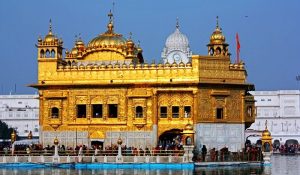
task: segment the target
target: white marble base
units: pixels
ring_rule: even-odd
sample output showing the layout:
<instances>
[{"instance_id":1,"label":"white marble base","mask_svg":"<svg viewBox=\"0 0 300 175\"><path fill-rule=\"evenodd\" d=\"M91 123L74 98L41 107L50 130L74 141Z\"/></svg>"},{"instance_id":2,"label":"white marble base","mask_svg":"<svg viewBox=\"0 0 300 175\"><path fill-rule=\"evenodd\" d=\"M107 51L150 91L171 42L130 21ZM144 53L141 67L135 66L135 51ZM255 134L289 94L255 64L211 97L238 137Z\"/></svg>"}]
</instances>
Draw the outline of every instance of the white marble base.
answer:
<instances>
[{"instance_id":1,"label":"white marble base","mask_svg":"<svg viewBox=\"0 0 300 175\"><path fill-rule=\"evenodd\" d=\"M263 156L264 165L265 164L270 164L271 162L271 158L272 152L262 152Z\"/></svg>"},{"instance_id":2,"label":"white marble base","mask_svg":"<svg viewBox=\"0 0 300 175\"><path fill-rule=\"evenodd\" d=\"M245 134L244 124L237 124L215 123L200 123L195 125L196 133L196 145L199 150L201 150L202 146L202 145L206 145L207 149L209 150L213 148L215 148L219 150L224 147L227 146L230 152L236 152L240 150L244 147L244 132Z\"/></svg>"}]
</instances>

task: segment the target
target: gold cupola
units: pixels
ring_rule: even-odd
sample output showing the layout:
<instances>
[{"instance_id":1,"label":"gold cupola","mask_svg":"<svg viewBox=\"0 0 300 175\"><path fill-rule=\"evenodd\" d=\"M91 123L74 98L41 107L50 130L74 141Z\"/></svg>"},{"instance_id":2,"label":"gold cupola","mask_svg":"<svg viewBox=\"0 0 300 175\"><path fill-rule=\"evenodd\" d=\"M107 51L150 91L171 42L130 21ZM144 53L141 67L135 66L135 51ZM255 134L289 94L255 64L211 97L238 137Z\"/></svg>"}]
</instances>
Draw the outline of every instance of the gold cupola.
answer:
<instances>
[{"instance_id":1,"label":"gold cupola","mask_svg":"<svg viewBox=\"0 0 300 175\"><path fill-rule=\"evenodd\" d=\"M44 38L43 39L40 35L38 38L38 42L36 46L38 47L38 58L43 59L45 59L52 58L61 60L62 58L63 43L62 39L59 39L53 34L52 29L52 22L50 18L49 24L49 28L48 32Z\"/></svg>"},{"instance_id":2,"label":"gold cupola","mask_svg":"<svg viewBox=\"0 0 300 175\"><path fill-rule=\"evenodd\" d=\"M225 43L225 37L222 32L222 30L219 26L218 17L217 15L217 22L215 30L212 34L210 38L210 44L221 44Z\"/></svg>"},{"instance_id":3,"label":"gold cupola","mask_svg":"<svg viewBox=\"0 0 300 175\"><path fill-rule=\"evenodd\" d=\"M45 42L50 43L54 43L59 41L59 40L52 32L52 22L50 18L49 25L49 30L47 35L45 36L44 41Z\"/></svg>"},{"instance_id":4,"label":"gold cupola","mask_svg":"<svg viewBox=\"0 0 300 175\"><path fill-rule=\"evenodd\" d=\"M225 36L223 35L222 30L219 25L218 15L216 18L216 27L214 31L211 35L210 38L210 42L211 43L207 44L208 50L208 54L211 56L229 56L230 54L228 52L228 46L229 46L226 42Z\"/></svg>"},{"instance_id":5,"label":"gold cupola","mask_svg":"<svg viewBox=\"0 0 300 175\"><path fill-rule=\"evenodd\" d=\"M264 152L268 152L272 151L272 139L271 134L267 127L267 121L266 119L265 126L265 130L263 130L261 139L262 141L262 151Z\"/></svg>"}]
</instances>

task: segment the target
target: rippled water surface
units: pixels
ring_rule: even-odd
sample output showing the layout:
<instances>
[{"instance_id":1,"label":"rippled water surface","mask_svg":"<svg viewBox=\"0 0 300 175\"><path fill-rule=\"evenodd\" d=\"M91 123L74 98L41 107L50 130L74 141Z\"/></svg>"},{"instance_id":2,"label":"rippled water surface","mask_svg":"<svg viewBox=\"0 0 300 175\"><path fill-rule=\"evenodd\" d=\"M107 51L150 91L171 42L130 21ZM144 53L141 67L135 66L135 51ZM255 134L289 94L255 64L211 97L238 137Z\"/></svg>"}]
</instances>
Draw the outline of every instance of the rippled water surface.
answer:
<instances>
[{"instance_id":1,"label":"rippled water surface","mask_svg":"<svg viewBox=\"0 0 300 175\"><path fill-rule=\"evenodd\" d=\"M103 170L99 169L90 170L92 169L80 169L82 170L74 169L45 168L28 169L24 168L18 168L12 169L8 168L4 169L0 169L0 174L11 175L9 174L22 175L61 175L59 174L68 175L97 175L95 174L104 175L191 175L195 174L204 175L257 175L300 175L300 156L287 156L273 155L271 160L272 164L269 166L262 167L260 166L253 166L231 167L216 167L196 168L193 170L183 170L161 169L157 170L149 169L110 169Z\"/></svg>"}]
</instances>

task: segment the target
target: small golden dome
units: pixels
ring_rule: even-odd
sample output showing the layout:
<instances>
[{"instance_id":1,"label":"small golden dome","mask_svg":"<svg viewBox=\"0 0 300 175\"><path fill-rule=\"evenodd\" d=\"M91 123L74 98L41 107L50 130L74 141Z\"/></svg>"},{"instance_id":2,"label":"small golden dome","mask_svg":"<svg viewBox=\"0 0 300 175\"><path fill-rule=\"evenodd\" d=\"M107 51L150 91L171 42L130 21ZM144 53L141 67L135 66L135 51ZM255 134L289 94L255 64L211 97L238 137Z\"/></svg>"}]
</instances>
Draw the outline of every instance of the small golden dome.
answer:
<instances>
[{"instance_id":1,"label":"small golden dome","mask_svg":"<svg viewBox=\"0 0 300 175\"><path fill-rule=\"evenodd\" d=\"M134 68L134 66L133 62L130 62L129 67L130 68Z\"/></svg>"},{"instance_id":2,"label":"small golden dome","mask_svg":"<svg viewBox=\"0 0 300 175\"><path fill-rule=\"evenodd\" d=\"M185 65L182 61L179 63L179 67L184 67Z\"/></svg>"},{"instance_id":3,"label":"small golden dome","mask_svg":"<svg viewBox=\"0 0 300 175\"><path fill-rule=\"evenodd\" d=\"M150 66L151 68L155 68L156 66L155 62L152 62Z\"/></svg>"},{"instance_id":4,"label":"small golden dome","mask_svg":"<svg viewBox=\"0 0 300 175\"><path fill-rule=\"evenodd\" d=\"M144 63L143 66L144 68L148 68L149 67L148 63Z\"/></svg>"},{"instance_id":5,"label":"small golden dome","mask_svg":"<svg viewBox=\"0 0 300 175\"><path fill-rule=\"evenodd\" d=\"M106 68L106 65L103 61L100 66L101 70L102 69Z\"/></svg>"},{"instance_id":6,"label":"small golden dome","mask_svg":"<svg viewBox=\"0 0 300 175\"><path fill-rule=\"evenodd\" d=\"M111 62L109 62L109 65L108 63L107 68L112 68L113 66Z\"/></svg>"},{"instance_id":7,"label":"small golden dome","mask_svg":"<svg viewBox=\"0 0 300 175\"><path fill-rule=\"evenodd\" d=\"M120 68L120 65L118 61L117 61L114 66L114 68Z\"/></svg>"},{"instance_id":8,"label":"small golden dome","mask_svg":"<svg viewBox=\"0 0 300 175\"><path fill-rule=\"evenodd\" d=\"M126 65L125 60L123 64L122 63L122 68L127 68L127 63Z\"/></svg>"},{"instance_id":9,"label":"small golden dome","mask_svg":"<svg viewBox=\"0 0 300 175\"><path fill-rule=\"evenodd\" d=\"M191 62L188 62L186 65L186 67L191 67L192 66Z\"/></svg>"},{"instance_id":10,"label":"small golden dome","mask_svg":"<svg viewBox=\"0 0 300 175\"><path fill-rule=\"evenodd\" d=\"M53 36L52 29L52 23L50 18L49 25L49 31L47 35L45 36L44 41L47 42L55 42L53 41L58 40L55 36L54 34Z\"/></svg>"},{"instance_id":11,"label":"small golden dome","mask_svg":"<svg viewBox=\"0 0 300 175\"><path fill-rule=\"evenodd\" d=\"M164 66L166 67L170 67L170 63L167 61Z\"/></svg>"},{"instance_id":12,"label":"small golden dome","mask_svg":"<svg viewBox=\"0 0 300 175\"><path fill-rule=\"evenodd\" d=\"M48 33L45 37L44 41L49 42L53 42L57 39L56 38L52 33Z\"/></svg>"},{"instance_id":13,"label":"small golden dome","mask_svg":"<svg viewBox=\"0 0 300 175\"><path fill-rule=\"evenodd\" d=\"M221 44L225 43L225 37L222 32L221 28L219 26L218 19L218 15L217 17L217 23L215 31L213 32L210 38L210 44Z\"/></svg>"},{"instance_id":14,"label":"small golden dome","mask_svg":"<svg viewBox=\"0 0 300 175\"><path fill-rule=\"evenodd\" d=\"M262 133L262 136L265 137L270 137L271 135L271 134L268 130L264 130Z\"/></svg>"},{"instance_id":15,"label":"small golden dome","mask_svg":"<svg viewBox=\"0 0 300 175\"><path fill-rule=\"evenodd\" d=\"M78 46L83 46L84 48L84 43L80 37L79 38L75 43L75 44L78 48Z\"/></svg>"},{"instance_id":16,"label":"small golden dome","mask_svg":"<svg viewBox=\"0 0 300 175\"><path fill-rule=\"evenodd\" d=\"M79 65L79 69L84 69L85 67L82 63Z\"/></svg>"},{"instance_id":17,"label":"small golden dome","mask_svg":"<svg viewBox=\"0 0 300 175\"><path fill-rule=\"evenodd\" d=\"M189 123L185 126L185 130L193 130L193 126Z\"/></svg>"},{"instance_id":18,"label":"small golden dome","mask_svg":"<svg viewBox=\"0 0 300 175\"><path fill-rule=\"evenodd\" d=\"M58 145L59 143L59 139L58 141L57 136L54 140L54 145Z\"/></svg>"},{"instance_id":19,"label":"small golden dome","mask_svg":"<svg viewBox=\"0 0 300 175\"><path fill-rule=\"evenodd\" d=\"M141 47L137 47L137 51L138 53L142 53L143 51Z\"/></svg>"},{"instance_id":20,"label":"small golden dome","mask_svg":"<svg viewBox=\"0 0 300 175\"><path fill-rule=\"evenodd\" d=\"M77 55L78 51L78 50L75 46L73 49L72 47L71 54L73 55Z\"/></svg>"},{"instance_id":21,"label":"small golden dome","mask_svg":"<svg viewBox=\"0 0 300 175\"><path fill-rule=\"evenodd\" d=\"M178 66L176 62L174 61L171 66L173 67L177 67Z\"/></svg>"}]
</instances>

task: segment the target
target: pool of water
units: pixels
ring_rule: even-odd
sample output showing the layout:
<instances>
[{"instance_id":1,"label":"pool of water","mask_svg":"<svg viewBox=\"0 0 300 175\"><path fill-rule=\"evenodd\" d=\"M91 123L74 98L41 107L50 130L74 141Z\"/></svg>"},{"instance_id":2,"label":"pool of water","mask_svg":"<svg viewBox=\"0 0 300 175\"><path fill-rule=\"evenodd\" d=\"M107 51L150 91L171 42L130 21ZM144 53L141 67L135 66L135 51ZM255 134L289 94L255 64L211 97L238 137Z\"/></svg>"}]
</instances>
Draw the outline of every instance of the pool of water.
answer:
<instances>
[{"instance_id":1,"label":"pool of water","mask_svg":"<svg viewBox=\"0 0 300 175\"><path fill-rule=\"evenodd\" d=\"M10 175L11 174L15 175L19 174L34 175L58 175L62 174L67 175L105 175L191 175L195 174L204 175L249 175L247 174L256 175L300 175L300 156L287 156L273 155L271 159L271 165L267 166L249 166L245 165L241 166L223 167L201 167L180 169L172 167L157 168L153 168L142 166L134 169L128 168L120 168L93 169L79 168L67 166L54 167L46 166L27 166L17 167L9 166L0 168L0 174Z\"/></svg>"}]
</instances>

